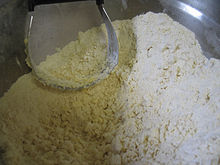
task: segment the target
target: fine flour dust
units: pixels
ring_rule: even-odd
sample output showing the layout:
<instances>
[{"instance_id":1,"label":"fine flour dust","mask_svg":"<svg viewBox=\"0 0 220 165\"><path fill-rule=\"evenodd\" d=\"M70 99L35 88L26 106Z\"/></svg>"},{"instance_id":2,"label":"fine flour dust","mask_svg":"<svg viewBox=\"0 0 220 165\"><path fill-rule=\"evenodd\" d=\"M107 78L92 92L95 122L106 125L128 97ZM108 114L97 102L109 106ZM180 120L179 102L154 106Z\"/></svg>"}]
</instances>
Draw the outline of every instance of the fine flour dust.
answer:
<instances>
[{"instance_id":1,"label":"fine flour dust","mask_svg":"<svg viewBox=\"0 0 220 165\"><path fill-rule=\"evenodd\" d=\"M164 14L155 14L150 12L128 20L122 20L113 22L119 42L119 64L108 78L89 88L78 91L61 91L43 86L33 78L31 74L22 75L17 81L0 100L0 139L1 159L6 164L14 165L19 164L36 165L40 164L45 165L100 165L110 165L179 164L185 165L192 164L219 164L220 159L220 61L216 59L207 59L202 53L200 46L193 33ZM98 42L96 34L100 33L98 28L93 28L88 31L79 35L82 44L80 48L78 41L70 43L63 49L48 59L41 65L45 71L53 76L54 80L60 79L67 80L72 78L74 62L70 60L87 61L94 61L94 67L101 62L88 55L95 53L99 55L105 53L106 47ZM92 36L93 43L86 48L88 36ZM79 57L73 56L72 49ZM56 68L51 64L56 64ZM84 52L85 57L81 56Z\"/></svg>"}]
</instances>

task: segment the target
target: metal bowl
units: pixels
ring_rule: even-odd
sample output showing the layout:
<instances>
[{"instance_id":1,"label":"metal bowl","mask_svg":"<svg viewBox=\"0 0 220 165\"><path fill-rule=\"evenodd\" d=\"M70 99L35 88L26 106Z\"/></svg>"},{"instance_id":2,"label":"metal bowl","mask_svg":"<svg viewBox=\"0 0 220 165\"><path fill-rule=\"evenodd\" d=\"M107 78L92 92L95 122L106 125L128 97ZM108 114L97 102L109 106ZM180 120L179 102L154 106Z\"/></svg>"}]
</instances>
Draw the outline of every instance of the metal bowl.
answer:
<instances>
[{"instance_id":1,"label":"metal bowl","mask_svg":"<svg viewBox=\"0 0 220 165\"><path fill-rule=\"evenodd\" d=\"M182 24L194 32L195 32L196 36L200 43L204 53L208 58L212 57L216 58L220 58L220 7L219 0L195 0L193 1L181 0L122 0L106 0L105 7L112 21L119 19L127 19L146 12L149 11L166 13L174 19ZM27 18L27 0L1 0L0 3L0 75L0 98L20 76L31 71L27 66L25 62L26 55L24 51L25 47L24 43ZM1 160L1 156L3 152L0 147L0 164L4 164ZM85 30L85 27L81 27Z\"/></svg>"},{"instance_id":2,"label":"metal bowl","mask_svg":"<svg viewBox=\"0 0 220 165\"><path fill-rule=\"evenodd\" d=\"M105 7L112 21L131 18L139 14L149 11L166 13L174 19L182 24L194 32L203 50L204 54L208 57L220 58L220 7L219 0L195 0L193 1L181 0L122 0L105 0ZM26 55L24 51L25 47L24 42L28 10L27 9L27 0L1 0L0 3L0 71L1 75L0 82L0 97L4 94L15 81L22 75L31 71L27 66L25 62ZM85 26L81 28L85 30Z\"/></svg>"}]
</instances>

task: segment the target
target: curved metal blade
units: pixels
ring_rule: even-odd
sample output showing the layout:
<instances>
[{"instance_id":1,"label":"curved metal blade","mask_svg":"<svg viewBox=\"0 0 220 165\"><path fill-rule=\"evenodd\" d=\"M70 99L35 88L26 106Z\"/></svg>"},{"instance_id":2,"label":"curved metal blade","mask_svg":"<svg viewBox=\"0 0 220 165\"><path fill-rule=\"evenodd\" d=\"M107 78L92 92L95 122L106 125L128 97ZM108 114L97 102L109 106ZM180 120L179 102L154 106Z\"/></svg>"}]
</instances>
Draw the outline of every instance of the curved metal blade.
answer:
<instances>
[{"instance_id":1,"label":"curved metal blade","mask_svg":"<svg viewBox=\"0 0 220 165\"><path fill-rule=\"evenodd\" d=\"M114 67L118 64L118 56L119 52L118 45L118 41L113 27L109 17L108 16L103 6L104 5L99 5L98 8L100 12L106 27L108 35L108 44L107 61L107 68L108 66L111 71L115 68Z\"/></svg>"}]
</instances>

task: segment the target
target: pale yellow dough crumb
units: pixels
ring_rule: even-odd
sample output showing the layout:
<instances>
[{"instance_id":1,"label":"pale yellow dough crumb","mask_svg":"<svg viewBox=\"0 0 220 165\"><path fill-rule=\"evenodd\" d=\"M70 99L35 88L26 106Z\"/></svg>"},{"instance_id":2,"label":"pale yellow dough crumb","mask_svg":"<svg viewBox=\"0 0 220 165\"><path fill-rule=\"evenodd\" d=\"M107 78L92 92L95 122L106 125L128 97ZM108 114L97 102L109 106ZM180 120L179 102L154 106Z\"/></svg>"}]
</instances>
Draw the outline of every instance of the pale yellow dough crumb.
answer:
<instances>
[{"instance_id":1,"label":"pale yellow dough crumb","mask_svg":"<svg viewBox=\"0 0 220 165\"><path fill-rule=\"evenodd\" d=\"M111 142L117 127L121 120L114 114L119 110L115 107L121 107L123 103L116 99L121 89L123 81L130 71L136 52L135 37L132 28L132 23L130 20L114 21L115 30L118 36L120 51L119 64L117 68L107 79L102 81L98 84L90 88L74 92L67 91L63 92L45 87L38 82L29 74L22 76L0 100L0 146L7 150L4 156L5 161L10 165L17 164L52 164L50 165L59 164L72 164L76 165L91 164L109 164L111 155ZM83 34L81 39L87 39L86 34L92 35L97 35L98 28L94 28ZM58 62L66 62L64 61L56 61L57 58L62 58L56 54L48 59L50 64ZM74 43L69 43L64 49L70 48L69 52L73 53L75 51L74 47ZM58 74L68 79L67 75L73 75L71 71L67 68L63 70L70 73ZM65 67L70 67L67 62ZM49 61L53 58L55 61ZM83 51L87 48L78 51Z\"/></svg>"},{"instance_id":2,"label":"pale yellow dough crumb","mask_svg":"<svg viewBox=\"0 0 220 165\"><path fill-rule=\"evenodd\" d=\"M50 56L47 56L46 60L42 62L35 68L35 72L38 77L47 85L56 86L63 88L70 88L75 89L86 86L92 83L101 78L101 73L106 69L108 69L107 65L107 39L105 26L101 25L100 27L95 27L83 33L79 31L78 39L71 42L62 49L58 49L56 53Z\"/></svg>"}]
</instances>

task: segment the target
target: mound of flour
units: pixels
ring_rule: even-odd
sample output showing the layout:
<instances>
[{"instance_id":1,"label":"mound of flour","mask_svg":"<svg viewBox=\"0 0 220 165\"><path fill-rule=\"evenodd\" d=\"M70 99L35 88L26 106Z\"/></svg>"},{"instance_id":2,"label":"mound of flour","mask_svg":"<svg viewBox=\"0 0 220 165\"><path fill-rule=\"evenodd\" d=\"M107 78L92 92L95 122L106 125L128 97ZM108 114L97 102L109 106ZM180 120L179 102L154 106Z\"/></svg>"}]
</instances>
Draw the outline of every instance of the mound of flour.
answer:
<instances>
[{"instance_id":1,"label":"mound of flour","mask_svg":"<svg viewBox=\"0 0 220 165\"><path fill-rule=\"evenodd\" d=\"M216 59L207 59L202 53L200 46L193 33L164 14L155 14L150 12L129 20L115 21L113 24L115 28L119 42L119 64L108 78L89 88L78 91L61 91L43 86L34 79L31 74L23 75L0 100L0 148L4 152L1 156L6 164L43 164L48 165L53 164L78 165L95 164L99 165L108 164L116 165L121 164L139 165L146 164L218 164L220 155L220 61ZM59 63L59 58L68 57L67 48L50 58ZM94 36L99 33L99 29L94 29L82 34L81 40L86 42L88 38L87 34ZM71 68L67 65L64 76L57 74L63 78L67 75L71 75ZM78 51L88 50L94 47L85 48L85 43L82 49L77 46ZM71 52L71 47L76 48L73 42L68 46L68 52ZM96 50L102 50L101 45L94 43Z\"/></svg>"},{"instance_id":2,"label":"mound of flour","mask_svg":"<svg viewBox=\"0 0 220 165\"><path fill-rule=\"evenodd\" d=\"M136 61L128 78L125 82L124 89L124 93L128 93L128 104L121 115L124 123L118 128L117 135L113 142L115 157L115 163L121 164L218 164L220 156L220 61L215 59L208 60L202 54L200 46L193 33L164 14L158 14L149 13L133 18L134 30L137 40L137 48Z\"/></svg>"}]
</instances>

